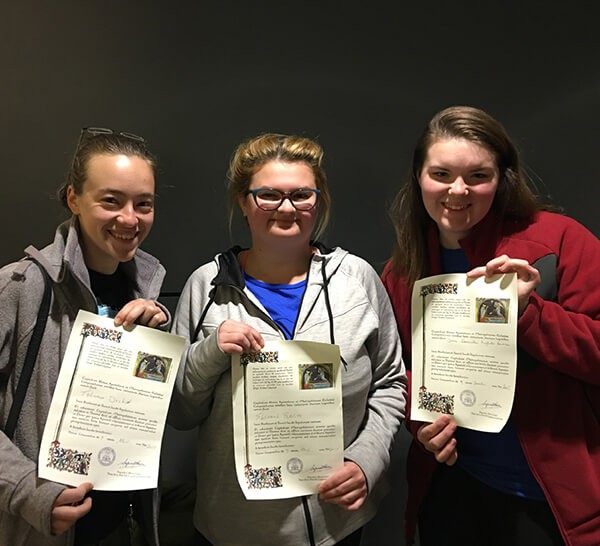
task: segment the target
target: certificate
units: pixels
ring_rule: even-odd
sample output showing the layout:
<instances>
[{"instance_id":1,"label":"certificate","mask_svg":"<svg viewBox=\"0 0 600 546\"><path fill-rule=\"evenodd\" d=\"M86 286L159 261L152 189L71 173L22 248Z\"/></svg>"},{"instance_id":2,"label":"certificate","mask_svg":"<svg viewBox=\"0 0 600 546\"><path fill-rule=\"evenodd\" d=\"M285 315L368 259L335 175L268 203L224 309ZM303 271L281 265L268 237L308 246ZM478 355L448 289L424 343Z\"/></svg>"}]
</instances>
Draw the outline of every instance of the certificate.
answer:
<instances>
[{"instance_id":1,"label":"certificate","mask_svg":"<svg viewBox=\"0 0 600 546\"><path fill-rule=\"evenodd\" d=\"M114 326L114 320L79 310L68 342L44 431L38 461L39 477L73 486L92 481L96 490L132 490L153 488L157 486L161 441L172 391L185 341L183 337L138 325L129 330Z\"/></svg>"},{"instance_id":2,"label":"certificate","mask_svg":"<svg viewBox=\"0 0 600 546\"><path fill-rule=\"evenodd\" d=\"M502 429L510 414L514 397L516 372L516 331L518 308L516 275L512 273L468 280L465 274L438 275L416 281L412 295L412 362L411 419L419 421L432 422L441 414L451 414L459 426L485 432L497 432Z\"/></svg>"},{"instance_id":3,"label":"certificate","mask_svg":"<svg viewBox=\"0 0 600 546\"><path fill-rule=\"evenodd\" d=\"M300 496L317 492L320 483L343 465L343 433L340 355L338 345L301 341L266 342L261 351L232 356L232 378L235 462L238 481L246 499L274 499Z\"/></svg>"}]
</instances>

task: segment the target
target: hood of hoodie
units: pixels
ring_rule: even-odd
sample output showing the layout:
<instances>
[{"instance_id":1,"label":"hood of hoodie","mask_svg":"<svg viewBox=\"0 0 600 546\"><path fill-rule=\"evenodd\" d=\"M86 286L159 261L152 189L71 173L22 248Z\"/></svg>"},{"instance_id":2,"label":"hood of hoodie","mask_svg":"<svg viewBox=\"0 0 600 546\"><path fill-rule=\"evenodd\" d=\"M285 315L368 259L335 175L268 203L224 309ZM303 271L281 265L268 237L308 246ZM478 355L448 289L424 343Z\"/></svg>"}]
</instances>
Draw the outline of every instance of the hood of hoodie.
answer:
<instances>
[{"instance_id":1,"label":"hood of hoodie","mask_svg":"<svg viewBox=\"0 0 600 546\"><path fill-rule=\"evenodd\" d=\"M244 289L246 284L244 279L243 272L238 256L243 251L249 249L236 245L223 252L216 255L214 260L218 268L218 273L210 283L214 286L226 285ZM313 269L317 263L320 269L325 263L325 270L326 278L329 279L342 262L348 252L338 247L331 249L320 243L316 242L312 244L315 251L311 257L308 269L308 275L312 276L314 272Z\"/></svg>"}]
</instances>

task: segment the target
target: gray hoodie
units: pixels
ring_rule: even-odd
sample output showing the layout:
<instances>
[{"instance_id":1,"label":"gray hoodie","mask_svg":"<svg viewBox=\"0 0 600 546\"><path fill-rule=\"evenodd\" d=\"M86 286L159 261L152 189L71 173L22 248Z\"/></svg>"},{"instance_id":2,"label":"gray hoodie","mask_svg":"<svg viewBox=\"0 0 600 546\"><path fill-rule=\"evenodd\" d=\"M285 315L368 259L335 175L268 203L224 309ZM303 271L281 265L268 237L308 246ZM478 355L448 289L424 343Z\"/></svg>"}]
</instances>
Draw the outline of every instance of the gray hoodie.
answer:
<instances>
[{"instance_id":1,"label":"gray hoodie","mask_svg":"<svg viewBox=\"0 0 600 546\"><path fill-rule=\"evenodd\" d=\"M65 546L73 543L73 529L59 536L50 536L51 510L56 497L64 490L64 485L37 478L37 462L41 438L65 349L78 309L96 312L97 308L78 238L77 222L75 218L58 226L54 242L41 251L29 246L25 253L34 258L45 268L53 282L52 304L38 356L12 442L0 430L0 546ZM38 267L28 259L0 268L0 418L2 425L6 422L40 304L44 289L43 277ZM156 259L138 249L135 258L124 265L125 274L131 279L134 296L153 299L158 297L165 271ZM157 528L158 492L149 491L140 496L144 514L146 533L154 543L158 543Z\"/></svg>"},{"instance_id":2,"label":"gray hoodie","mask_svg":"<svg viewBox=\"0 0 600 546\"><path fill-rule=\"evenodd\" d=\"M378 502L388 489L383 478L388 464L393 437L405 414L407 380L401 356L401 347L394 316L387 294L376 272L368 263L340 248L331 251L319 246L310 263L305 291L292 339L338 343L345 365L343 369L343 413L345 458L358 464L367 478L369 497L360 509L350 512L338 506L320 501L317 495L279 500L247 501L237 483L233 453L230 356L221 351L217 343L217 329L224 320L231 319L251 325L266 339L283 339L284 335L257 299L246 287L237 257L241 249L235 248L216 257L214 261L197 269L188 280L181 295L174 323L175 333L192 338L179 373L171 408L170 423L177 428L190 428L199 424L197 452L197 498L194 517L195 526L216 546L299 546L310 544L309 533L314 534L314 543L323 546L335 543L365 524L374 516ZM197 336L195 332L201 319L204 314Z\"/></svg>"}]
</instances>

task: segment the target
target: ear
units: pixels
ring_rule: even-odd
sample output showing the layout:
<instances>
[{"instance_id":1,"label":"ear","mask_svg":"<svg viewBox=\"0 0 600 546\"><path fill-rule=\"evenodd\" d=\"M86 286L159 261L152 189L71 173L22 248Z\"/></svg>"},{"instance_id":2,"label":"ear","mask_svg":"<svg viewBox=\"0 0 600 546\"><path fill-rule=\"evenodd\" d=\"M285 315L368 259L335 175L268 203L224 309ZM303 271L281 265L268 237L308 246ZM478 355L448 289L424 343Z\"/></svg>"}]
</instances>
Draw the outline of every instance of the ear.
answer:
<instances>
[{"instance_id":1,"label":"ear","mask_svg":"<svg viewBox=\"0 0 600 546\"><path fill-rule=\"evenodd\" d=\"M243 217L247 217L248 213L248 195L239 195L238 198L238 204L242 213Z\"/></svg>"},{"instance_id":2,"label":"ear","mask_svg":"<svg viewBox=\"0 0 600 546\"><path fill-rule=\"evenodd\" d=\"M73 215L79 214L79 205L78 201L79 197L76 194L74 189L72 185L67 186L67 204Z\"/></svg>"}]
</instances>

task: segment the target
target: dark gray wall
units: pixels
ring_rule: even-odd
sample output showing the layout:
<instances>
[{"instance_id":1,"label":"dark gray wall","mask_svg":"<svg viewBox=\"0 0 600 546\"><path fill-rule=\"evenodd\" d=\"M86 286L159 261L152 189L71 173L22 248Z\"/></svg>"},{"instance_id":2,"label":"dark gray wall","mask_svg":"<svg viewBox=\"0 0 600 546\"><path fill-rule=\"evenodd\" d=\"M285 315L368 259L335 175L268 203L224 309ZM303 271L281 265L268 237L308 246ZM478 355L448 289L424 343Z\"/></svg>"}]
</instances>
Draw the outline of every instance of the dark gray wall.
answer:
<instances>
[{"instance_id":1,"label":"dark gray wall","mask_svg":"<svg viewBox=\"0 0 600 546\"><path fill-rule=\"evenodd\" d=\"M538 184L571 214L599 235L597 145L600 141L600 51L594 18L570 4L561 10L528 8L525 2L426 2L240 1L202 2L85 1L37 2L3 3L0 19L0 93L2 109L0 156L1 264L19 258L26 244L46 245L63 213L52 197L65 172L81 126L107 126L145 135L160 158L159 201L155 227L144 248L160 257L169 271L164 290L178 292L190 271L230 243L226 221L224 176L231 152L241 140L263 131L294 132L317 138L323 145L334 199L334 215L327 242L342 245L370 260L379 269L389 253L393 238L385 210L407 169L413 144L426 121L440 108L459 103L483 107L501 120L515 137ZM244 241L243 230L235 229L234 239Z\"/></svg>"},{"instance_id":2,"label":"dark gray wall","mask_svg":"<svg viewBox=\"0 0 600 546\"><path fill-rule=\"evenodd\" d=\"M239 141L264 131L293 132L317 138L324 146L334 202L333 220L326 242L342 245L369 260L380 270L394 240L385 210L408 168L413 144L426 121L439 109L452 104L469 104L486 109L505 124L517 141L539 189L599 236L597 147L600 142L600 54L596 19L576 2L562 3L560 8L524 1L482 2L431 0L426 2L297 0L191 1L88 0L43 2L4 0L0 12L0 202L1 264L17 259L28 244L42 246L51 240L55 225L64 215L52 194L63 178L81 126L105 126L145 135L160 158L159 200L155 227L144 248L161 258L168 271L164 290L177 293L192 270L231 242L227 231L224 178L229 156ZM400 544L403 488L397 486L368 535L371 544ZM405 437L395 453L394 477L403 480ZM177 436L168 436L167 447L176 455ZM234 238L244 243L243 230L236 226Z\"/></svg>"}]
</instances>

